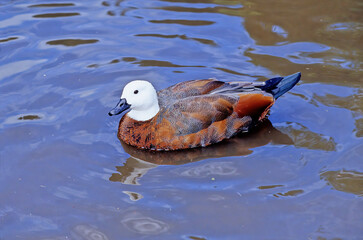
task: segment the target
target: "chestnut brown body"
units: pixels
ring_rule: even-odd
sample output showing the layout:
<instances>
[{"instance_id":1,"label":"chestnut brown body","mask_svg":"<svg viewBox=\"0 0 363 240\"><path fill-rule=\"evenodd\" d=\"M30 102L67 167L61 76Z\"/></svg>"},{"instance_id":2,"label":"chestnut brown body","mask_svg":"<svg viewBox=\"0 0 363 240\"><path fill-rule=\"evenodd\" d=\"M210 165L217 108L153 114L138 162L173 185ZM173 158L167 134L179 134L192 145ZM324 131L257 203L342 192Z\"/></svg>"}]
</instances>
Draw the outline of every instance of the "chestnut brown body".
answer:
<instances>
[{"instance_id":1,"label":"chestnut brown body","mask_svg":"<svg viewBox=\"0 0 363 240\"><path fill-rule=\"evenodd\" d=\"M224 82L218 81L214 79L206 79L204 80L194 80L180 83L162 90L157 93L159 102L160 110L156 116L146 121L136 121L125 114L120 121L118 132L118 137L127 144L146 149L157 150L174 150L206 146L229 138L243 131L247 131L249 127L265 117L274 102L274 96L257 87L264 83Z\"/></svg>"}]
</instances>

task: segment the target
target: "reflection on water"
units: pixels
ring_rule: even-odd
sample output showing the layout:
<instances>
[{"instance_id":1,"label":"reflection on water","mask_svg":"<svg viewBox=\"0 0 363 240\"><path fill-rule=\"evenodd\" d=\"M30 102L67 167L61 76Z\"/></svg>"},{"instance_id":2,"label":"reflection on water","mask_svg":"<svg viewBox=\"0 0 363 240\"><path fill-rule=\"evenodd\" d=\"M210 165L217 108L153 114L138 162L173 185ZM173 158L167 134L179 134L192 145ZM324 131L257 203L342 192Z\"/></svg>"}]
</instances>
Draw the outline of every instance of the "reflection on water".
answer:
<instances>
[{"instance_id":1,"label":"reflection on water","mask_svg":"<svg viewBox=\"0 0 363 240\"><path fill-rule=\"evenodd\" d=\"M75 6L75 4L71 3L49 3L45 4L38 4L27 6L30 8L41 7L39 8L44 7L46 8L47 7L53 8L51 7L60 7Z\"/></svg>"},{"instance_id":2,"label":"reflection on water","mask_svg":"<svg viewBox=\"0 0 363 240\"><path fill-rule=\"evenodd\" d=\"M111 181L118 181L127 184L139 185L138 180L141 177L145 174L151 169L156 167L157 165L155 164L143 161L136 158L132 157L128 158L123 166L117 166L116 169L120 174L113 173L112 176L108 179Z\"/></svg>"},{"instance_id":3,"label":"reflection on water","mask_svg":"<svg viewBox=\"0 0 363 240\"><path fill-rule=\"evenodd\" d=\"M47 44L52 45L58 45L71 46L75 46L83 44L89 44L98 42L100 40L94 39L86 39L88 40L80 39L61 39L63 40L58 40L48 41Z\"/></svg>"},{"instance_id":4,"label":"reflection on water","mask_svg":"<svg viewBox=\"0 0 363 240\"><path fill-rule=\"evenodd\" d=\"M336 190L363 196L363 173L354 171L341 170L339 171L327 171L320 174L322 179L326 180L328 184L332 186Z\"/></svg>"},{"instance_id":5,"label":"reflection on water","mask_svg":"<svg viewBox=\"0 0 363 240\"><path fill-rule=\"evenodd\" d=\"M292 196L290 197L296 196L305 192L302 190L290 190L290 191L283 193L277 193L273 195L276 197L281 197L279 196L287 197Z\"/></svg>"},{"instance_id":6,"label":"reflection on water","mask_svg":"<svg viewBox=\"0 0 363 240\"><path fill-rule=\"evenodd\" d=\"M121 191L130 197L130 200L135 201L137 201L143 198L144 197L140 194L135 192L125 191Z\"/></svg>"},{"instance_id":7,"label":"reflection on water","mask_svg":"<svg viewBox=\"0 0 363 240\"><path fill-rule=\"evenodd\" d=\"M41 119L41 117L37 115L25 115L17 118L19 119L17 120L30 120Z\"/></svg>"},{"instance_id":8,"label":"reflection on water","mask_svg":"<svg viewBox=\"0 0 363 240\"><path fill-rule=\"evenodd\" d=\"M253 149L267 144L294 145L298 147L328 151L334 151L336 145L332 139L310 131L306 127L289 124L288 126L280 127L277 129L273 127L270 121L266 119L252 130L248 133L244 133L228 140L205 148L197 148L180 151L150 151L135 148L120 141L123 148L130 156L125 162L123 166L116 166L117 173L113 173L109 180L114 182L117 181L126 184L139 185L138 180L146 174L149 170L161 165L178 165L190 163L211 158L220 158L228 156L243 156L253 153ZM200 166L192 168L180 173L181 176L203 177L211 175L232 175L236 173L236 169L227 162L219 162L206 164L201 167ZM300 190L279 194L282 196L287 196L296 195L303 192ZM274 188L261 186L260 189Z\"/></svg>"},{"instance_id":9,"label":"reflection on water","mask_svg":"<svg viewBox=\"0 0 363 240\"><path fill-rule=\"evenodd\" d=\"M264 190L264 189L268 189L280 187L283 187L283 185L270 185L268 186L260 186L257 188Z\"/></svg>"},{"instance_id":10,"label":"reflection on water","mask_svg":"<svg viewBox=\"0 0 363 240\"><path fill-rule=\"evenodd\" d=\"M124 0L12 1L1 1L0 38L0 239L255 239L360 239L362 234L362 198L363 75L362 66L363 6L359 0L286 1L204 0ZM109 119L107 114L127 82L136 79L148 79L159 89L187 80L213 77L226 81L263 81L269 78L302 71L301 82L276 102L267 121L251 132L210 147L170 153L140 151L129 146L121 146L116 136L118 119Z\"/></svg>"},{"instance_id":11,"label":"reflection on water","mask_svg":"<svg viewBox=\"0 0 363 240\"><path fill-rule=\"evenodd\" d=\"M0 44L2 42L6 42L18 39L18 37L11 37L4 39L0 39Z\"/></svg>"},{"instance_id":12,"label":"reflection on water","mask_svg":"<svg viewBox=\"0 0 363 240\"><path fill-rule=\"evenodd\" d=\"M299 124L290 123L286 123L286 125L280 126L277 129L283 133L287 134L290 138L291 137L293 142L295 146L310 149L316 149L328 151L335 151L336 149L336 143L335 143L333 138L328 136L324 136L323 134L319 134L311 131L306 127Z\"/></svg>"},{"instance_id":13,"label":"reflection on water","mask_svg":"<svg viewBox=\"0 0 363 240\"><path fill-rule=\"evenodd\" d=\"M184 67L182 68L189 67L203 67L205 66L193 65L181 65L172 63L168 61L149 60L148 60L141 60L136 62L133 64L138 64L139 66L150 67L154 66L161 67L175 67L179 68Z\"/></svg>"},{"instance_id":14,"label":"reflection on water","mask_svg":"<svg viewBox=\"0 0 363 240\"><path fill-rule=\"evenodd\" d=\"M74 12L75 13L68 12L70 13L51 13L41 14L33 15L33 18L52 18L67 17L76 16L81 14Z\"/></svg>"},{"instance_id":15,"label":"reflection on water","mask_svg":"<svg viewBox=\"0 0 363 240\"><path fill-rule=\"evenodd\" d=\"M215 23L212 21L194 20L175 20L167 19L165 20L149 20L149 22L153 23L170 24L177 24L184 25L197 26L210 25Z\"/></svg>"}]
</instances>

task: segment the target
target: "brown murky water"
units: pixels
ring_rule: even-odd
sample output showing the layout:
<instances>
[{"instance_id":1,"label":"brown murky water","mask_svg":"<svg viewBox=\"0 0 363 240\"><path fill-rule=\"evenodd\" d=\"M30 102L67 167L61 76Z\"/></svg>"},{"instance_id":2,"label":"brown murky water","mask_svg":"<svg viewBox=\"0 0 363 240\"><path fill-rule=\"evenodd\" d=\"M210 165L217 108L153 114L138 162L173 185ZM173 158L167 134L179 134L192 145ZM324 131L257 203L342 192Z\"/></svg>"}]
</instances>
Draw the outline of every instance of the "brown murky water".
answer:
<instances>
[{"instance_id":1,"label":"brown murky water","mask_svg":"<svg viewBox=\"0 0 363 240\"><path fill-rule=\"evenodd\" d=\"M2 0L0 7L0 239L209 239L362 239L363 233L363 90L363 3L358 0L287 1L177 0L119 0L19 1ZM107 112L116 104L124 84L133 79L147 79L160 89L185 80L213 77L223 80L261 81L271 77L289 74L302 71L302 81L290 92L279 99L272 110L270 118L252 132L211 147L180 152L150 153L121 145L116 136L119 117L107 117Z\"/></svg>"}]
</instances>

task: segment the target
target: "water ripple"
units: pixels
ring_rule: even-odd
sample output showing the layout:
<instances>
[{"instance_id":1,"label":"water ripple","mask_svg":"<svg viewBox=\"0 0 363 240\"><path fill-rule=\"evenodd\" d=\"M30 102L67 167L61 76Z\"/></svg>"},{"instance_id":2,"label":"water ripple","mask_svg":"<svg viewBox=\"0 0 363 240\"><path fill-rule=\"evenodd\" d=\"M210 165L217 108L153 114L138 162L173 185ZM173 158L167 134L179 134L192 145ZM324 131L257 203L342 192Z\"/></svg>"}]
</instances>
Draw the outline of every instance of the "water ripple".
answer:
<instances>
[{"instance_id":1,"label":"water ripple","mask_svg":"<svg viewBox=\"0 0 363 240\"><path fill-rule=\"evenodd\" d=\"M91 226L83 224L81 224L74 227L73 230L74 233L79 236L83 239L92 240L108 240L109 238L103 233L97 229Z\"/></svg>"},{"instance_id":2,"label":"water ripple","mask_svg":"<svg viewBox=\"0 0 363 240\"><path fill-rule=\"evenodd\" d=\"M203 164L199 165L199 166L187 168L188 169L183 171L178 175L189 177L197 177L199 178L208 176L213 175L218 175L222 176L227 175L234 175L237 173L237 169L232 162L212 162L211 163Z\"/></svg>"},{"instance_id":3,"label":"water ripple","mask_svg":"<svg viewBox=\"0 0 363 240\"><path fill-rule=\"evenodd\" d=\"M0 67L0 80L1 80L8 77L22 72L32 68L37 65L42 63L46 62L46 59L39 59L35 60L22 60L5 64L1 66Z\"/></svg>"},{"instance_id":4,"label":"water ripple","mask_svg":"<svg viewBox=\"0 0 363 240\"><path fill-rule=\"evenodd\" d=\"M200 13L218 13L233 16L240 16L242 11L245 9L239 5L237 6L232 8L232 7L219 6L211 7L206 7L194 8L190 7L174 6L168 6L158 7L154 9L159 9L168 11L181 12Z\"/></svg>"},{"instance_id":5,"label":"water ripple","mask_svg":"<svg viewBox=\"0 0 363 240\"><path fill-rule=\"evenodd\" d=\"M201 38L189 37L183 34L183 35L176 34L172 35L160 34L137 34L134 36L143 37L150 37L167 38L178 38L184 40L193 40L198 42L204 44L215 46L217 46L217 45L214 40L205 39Z\"/></svg>"},{"instance_id":6,"label":"water ripple","mask_svg":"<svg viewBox=\"0 0 363 240\"><path fill-rule=\"evenodd\" d=\"M136 212L134 212L125 216L121 222L123 225L132 231L140 234L153 235L160 234L164 232L168 231L169 227L167 223L161 221L153 218L144 216L140 213Z\"/></svg>"}]
</instances>

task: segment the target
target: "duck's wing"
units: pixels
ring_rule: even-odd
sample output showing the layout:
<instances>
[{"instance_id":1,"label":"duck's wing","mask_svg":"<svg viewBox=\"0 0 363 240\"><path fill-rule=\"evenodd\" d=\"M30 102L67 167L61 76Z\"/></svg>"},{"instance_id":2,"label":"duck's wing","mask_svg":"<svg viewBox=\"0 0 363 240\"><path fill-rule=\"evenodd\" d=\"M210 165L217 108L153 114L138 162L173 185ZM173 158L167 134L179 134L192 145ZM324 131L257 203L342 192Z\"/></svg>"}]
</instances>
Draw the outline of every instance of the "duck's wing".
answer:
<instances>
[{"instance_id":1,"label":"duck's wing","mask_svg":"<svg viewBox=\"0 0 363 240\"><path fill-rule=\"evenodd\" d=\"M197 132L209 127L216 122L223 121L228 118L239 119L244 117L253 120L258 120L267 113L268 109L274 102L273 97L269 94L265 94L261 91L254 91L256 92L227 94L213 94L189 97L175 101L174 104L169 105L162 110L160 118L161 117L167 120L172 128L174 128L179 135L185 135ZM233 124L233 121L226 121L226 124ZM233 126L226 126L229 128L233 128Z\"/></svg>"},{"instance_id":2,"label":"duck's wing","mask_svg":"<svg viewBox=\"0 0 363 240\"><path fill-rule=\"evenodd\" d=\"M238 101L238 97L233 97L222 95L216 95L214 96L194 96L181 99L174 102L173 104L169 105L161 110L160 119L163 119L167 121L169 126L174 128L177 135L186 135L200 131L208 127L215 122L221 121L229 117L233 112L234 106Z\"/></svg>"}]
</instances>

